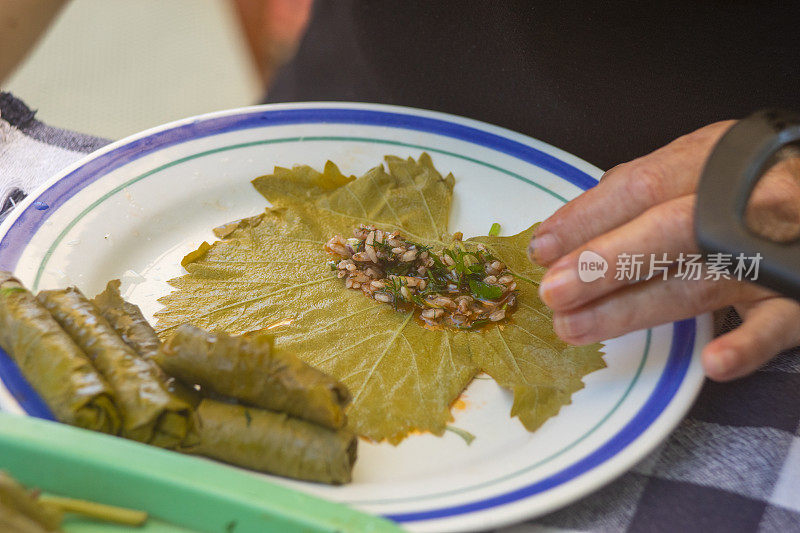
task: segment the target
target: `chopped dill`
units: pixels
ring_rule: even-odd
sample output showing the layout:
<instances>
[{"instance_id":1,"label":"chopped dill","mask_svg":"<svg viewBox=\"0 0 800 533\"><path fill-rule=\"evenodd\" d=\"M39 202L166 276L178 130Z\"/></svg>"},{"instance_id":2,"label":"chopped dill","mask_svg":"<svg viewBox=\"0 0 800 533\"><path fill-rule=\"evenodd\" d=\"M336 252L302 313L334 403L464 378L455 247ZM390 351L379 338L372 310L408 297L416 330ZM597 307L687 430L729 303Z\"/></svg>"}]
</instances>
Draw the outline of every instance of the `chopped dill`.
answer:
<instances>
[{"instance_id":1,"label":"chopped dill","mask_svg":"<svg viewBox=\"0 0 800 533\"><path fill-rule=\"evenodd\" d=\"M376 241L372 243L377 252L378 250L382 251L388 255L391 254L392 247L389 243L385 241L381 242Z\"/></svg>"}]
</instances>

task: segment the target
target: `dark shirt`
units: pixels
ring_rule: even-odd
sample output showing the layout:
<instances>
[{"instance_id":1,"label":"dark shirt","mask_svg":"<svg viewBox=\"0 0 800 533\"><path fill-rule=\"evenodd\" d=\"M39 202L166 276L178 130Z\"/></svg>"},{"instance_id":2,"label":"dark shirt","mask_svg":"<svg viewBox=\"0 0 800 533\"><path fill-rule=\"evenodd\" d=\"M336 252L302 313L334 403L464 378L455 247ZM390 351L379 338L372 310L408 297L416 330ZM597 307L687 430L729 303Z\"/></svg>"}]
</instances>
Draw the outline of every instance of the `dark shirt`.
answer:
<instances>
[{"instance_id":1,"label":"dark shirt","mask_svg":"<svg viewBox=\"0 0 800 533\"><path fill-rule=\"evenodd\" d=\"M768 2L708 1L635 2L614 4L609 2L459 1L317 0L310 24L295 59L280 72L266 101L342 100L398 104L453 113L511 128L567 150L604 169L642 155L709 122L744 116L762 107L800 108L800 1L779 6Z\"/></svg>"}]
</instances>

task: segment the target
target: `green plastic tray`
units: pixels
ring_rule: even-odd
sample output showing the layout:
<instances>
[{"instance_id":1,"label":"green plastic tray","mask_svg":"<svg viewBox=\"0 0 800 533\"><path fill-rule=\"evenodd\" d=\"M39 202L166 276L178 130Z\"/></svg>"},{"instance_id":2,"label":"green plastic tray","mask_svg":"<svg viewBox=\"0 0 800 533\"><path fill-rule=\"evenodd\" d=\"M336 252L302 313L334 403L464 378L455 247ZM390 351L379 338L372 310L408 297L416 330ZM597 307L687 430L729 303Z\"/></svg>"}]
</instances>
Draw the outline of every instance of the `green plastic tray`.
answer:
<instances>
[{"instance_id":1,"label":"green plastic tray","mask_svg":"<svg viewBox=\"0 0 800 533\"><path fill-rule=\"evenodd\" d=\"M0 469L6 470L23 483L50 493L148 511L152 517L144 528L120 527L68 516L63 529L70 533L133 531L152 533L197 532L222 533L307 532L401 532L395 523L271 483L263 477L234 467L44 420L0 412Z\"/></svg>"}]
</instances>

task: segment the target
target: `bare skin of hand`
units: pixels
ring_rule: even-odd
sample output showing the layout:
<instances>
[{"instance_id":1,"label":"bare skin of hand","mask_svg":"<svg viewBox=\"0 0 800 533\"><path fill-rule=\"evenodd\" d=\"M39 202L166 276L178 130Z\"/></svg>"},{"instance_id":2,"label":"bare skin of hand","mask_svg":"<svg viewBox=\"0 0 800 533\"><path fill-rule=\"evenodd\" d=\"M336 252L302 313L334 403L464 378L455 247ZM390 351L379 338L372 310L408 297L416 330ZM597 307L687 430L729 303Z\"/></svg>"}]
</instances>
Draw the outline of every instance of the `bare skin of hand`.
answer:
<instances>
[{"instance_id":1,"label":"bare skin of hand","mask_svg":"<svg viewBox=\"0 0 800 533\"><path fill-rule=\"evenodd\" d=\"M20 63L33 47L68 0L0 0L0 82L4 81Z\"/></svg>"},{"instance_id":2,"label":"bare skin of hand","mask_svg":"<svg viewBox=\"0 0 800 533\"><path fill-rule=\"evenodd\" d=\"M726 121L709 125L683 137L644 157L617 166L606 172L598 185L567 204L540 225L529 247L531 260L549 268L540 286L540 297L554 312L555 331L563 340L575 344L595 342L733 305L742 317L744 323L740 327L711 341L702 352L702 362L707 376L718 381L731 380L751 373L781 351L800 344L800 303L752 283L733 280L687 280L672 276L636 282L614 279L615 260L622 253L675 257L679 254L699 253L693 231L695 191L704 164L713 146L734 122ZM792 235L800 225L800 166L796 158L772 168L754 193L746 218L752 229L777 240ZM578 278L578 258L585 249L595 252L609 261L609 274L588 284Z\"/></svg>"}]
</instances>

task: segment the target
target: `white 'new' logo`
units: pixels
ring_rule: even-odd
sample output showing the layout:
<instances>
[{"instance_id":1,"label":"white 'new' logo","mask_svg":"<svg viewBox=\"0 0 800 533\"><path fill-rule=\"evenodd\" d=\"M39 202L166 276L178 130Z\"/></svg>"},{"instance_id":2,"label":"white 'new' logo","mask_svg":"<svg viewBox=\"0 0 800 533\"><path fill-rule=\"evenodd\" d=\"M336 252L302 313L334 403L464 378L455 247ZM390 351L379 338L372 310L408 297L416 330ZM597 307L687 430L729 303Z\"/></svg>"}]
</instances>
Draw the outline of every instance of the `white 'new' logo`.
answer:
<instances>
[{"instance_id":1,"label":"white 'new' logo","mask_svg":"<svg viewBox=\"0 0 800 533\"><path fill-rule=\"evenodd\" d=\"M588 283L604 277L608 269L608 263L602 256L592 251L587 250L580 253L578 264L578 274L581 281Z\"/></svg>"}]
</instances>

